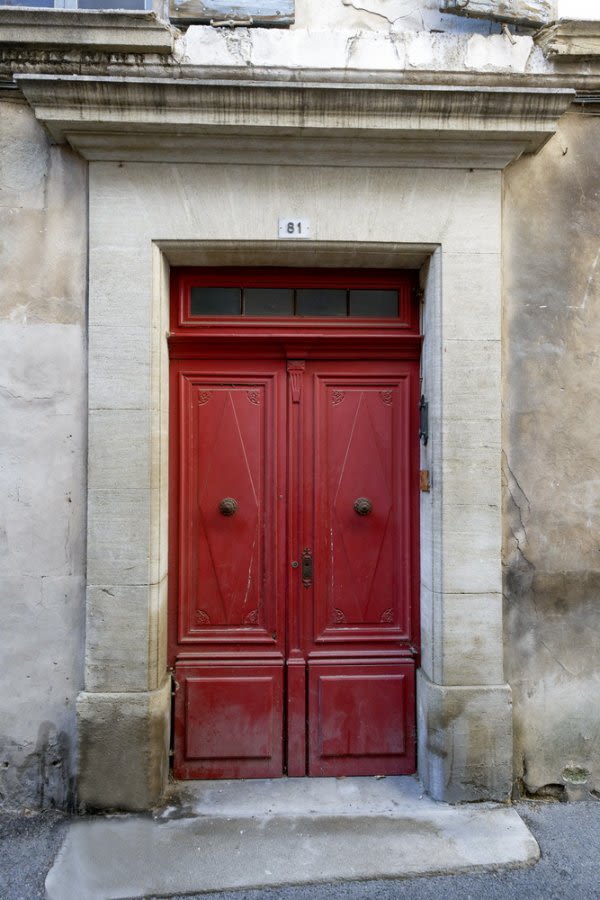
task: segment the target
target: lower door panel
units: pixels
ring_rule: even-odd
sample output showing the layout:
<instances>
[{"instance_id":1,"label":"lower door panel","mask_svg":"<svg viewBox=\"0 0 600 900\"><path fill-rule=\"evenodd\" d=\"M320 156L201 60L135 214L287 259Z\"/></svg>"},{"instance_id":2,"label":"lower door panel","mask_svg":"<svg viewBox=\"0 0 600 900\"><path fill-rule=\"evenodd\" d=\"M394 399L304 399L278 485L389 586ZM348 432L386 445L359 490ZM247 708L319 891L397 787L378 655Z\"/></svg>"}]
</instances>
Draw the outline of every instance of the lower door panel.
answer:
<instances>
[{"instance_id":1,"label":"lower door panel","mask_svg":"<svg viewBox=\"0 0 600 900\"><path fill-rule=\"evenodd\" d=\"M338 662L309 662L309 757L308 774L314 776L347 775L406 774L415 772L415 704L414 663L410 661L375 661L348 660L342 664Z\"/></svg>"},{"instance_id":2,"label":"lower door panel","mask_svg":"<svg viewBox=\"0 0 600 900\"><path fill-rule=\"evenodd\" d=\"M282 775L283 761L283 663L242 663L178 664L175 670L176 689L175 698L175 746L174 777L185 779L206 778L276 777Z\"/></svg>"}]
</instances>

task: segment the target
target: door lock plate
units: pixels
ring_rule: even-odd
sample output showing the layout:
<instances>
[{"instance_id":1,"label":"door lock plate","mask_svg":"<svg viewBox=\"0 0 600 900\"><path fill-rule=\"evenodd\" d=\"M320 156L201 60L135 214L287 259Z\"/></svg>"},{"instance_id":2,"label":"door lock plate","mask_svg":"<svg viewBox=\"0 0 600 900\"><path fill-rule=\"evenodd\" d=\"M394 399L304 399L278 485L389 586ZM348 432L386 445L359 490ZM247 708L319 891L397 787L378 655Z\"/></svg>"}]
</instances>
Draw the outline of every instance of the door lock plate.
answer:
<instances>
[{"instance_id":1,"label":"door lock plate","mask_svg":"<svg viewBox=\"0 0 600 900\"><path fill-rule=\"evenodd\" d=\"M313 558L311 548L304 548L302 556L302 580L304 587L308 588L312 585L313 577Z\"/></svg>"}]
</instances>

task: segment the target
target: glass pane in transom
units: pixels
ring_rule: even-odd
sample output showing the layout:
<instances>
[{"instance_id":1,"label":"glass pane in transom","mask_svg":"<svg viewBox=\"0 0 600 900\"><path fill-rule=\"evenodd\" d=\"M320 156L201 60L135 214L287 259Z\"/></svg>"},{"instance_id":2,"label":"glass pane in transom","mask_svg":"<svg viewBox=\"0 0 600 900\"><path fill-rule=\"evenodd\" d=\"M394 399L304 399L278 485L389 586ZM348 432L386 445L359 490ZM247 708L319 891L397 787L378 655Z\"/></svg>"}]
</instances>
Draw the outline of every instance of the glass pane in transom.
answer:
<instances>
[{"instance_id":1,"label":"glass pane in transom","mask_svg":"<svg viewBox=\"0 0 600 900\"><path fill-rule=\"evenodd\" d=\"M298 289L297 294L296 314L300 316L324 316L345 317L347 313L347 290L333 289Z\"/></svg>"},{"instance_id":2,"label":"glass pane in transom","mask_svg":"<svg viewBox=\"0 0 600 900\"><path fill-rule=\"evenodd\" d=\"M369 317L398 317L398 293L394 290L372 290L362 289L360 290L350 290L349 309L350 316Z\"/></svg>"},{"instance_id":3,"label":"glass pane in transom","mask_svg":"<svg viewBox=\"0 0 600 900\"><path fill-rule=\"evenodd\" d=\"M191 316L240 315L241 311L241 289L230 287L192 287L191 292Z\"/></svg>"},{"instance_id":4,"label":"glass pane in transom","mask_svg":"<svg viewBox=\"0 0 600 900\"><path fill-rule=\"evenodd\" d=\"M294 289L280 288L245 288L244 293L244 314L250 316L292 316L294 312Z\"/></svg>"}]
</instances>

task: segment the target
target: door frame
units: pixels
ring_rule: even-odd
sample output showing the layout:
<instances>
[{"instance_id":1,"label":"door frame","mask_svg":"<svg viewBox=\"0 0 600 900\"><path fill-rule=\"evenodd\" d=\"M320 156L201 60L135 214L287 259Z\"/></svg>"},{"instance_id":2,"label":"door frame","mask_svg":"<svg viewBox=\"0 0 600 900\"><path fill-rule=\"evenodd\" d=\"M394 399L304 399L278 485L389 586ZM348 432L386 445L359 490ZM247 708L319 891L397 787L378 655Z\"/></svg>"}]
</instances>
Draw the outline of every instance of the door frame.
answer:
<instances>
[{"instance_id":1,"label":"door frame","mask_svg":"<svg viewBox=\"0 0 600 900\"><path fill-rule=\"evenodd\" d=\"M171 326L168 340L170 373L180 368L172 363L218 360L279 360L286 364L293 390L294 360L375 361L406 361L419 363L423 337L420 332L419 275L417 270L326 269L195 267L174 269L170 273ZM191 284L230 285L236 281L245 286L278 286L292 282L295 287L332 287L344 284L360 288L398 287L400 304L398 319L365 318L333 319L326 318L208 317L191 318L187 304ZM168 659L172 672L182 650L178 637L179 591L179 549L180 531L179 494L181 474L181 439L179 403L173 402L176 378L170 374L169 462L169 552ZM420 575L418 411L415 403L408 422L409 433L416 437L409 445L410 468L413 474L409 500L411 541L410 617L411 645L402 652L414 662L415 670L420 666L420 610L419 595ZM293 693L297 718L299 708L307 715L307 660L302 660L303 674L299 679L298 661L285 652L287 703ZM285 761L288 775L304 775L307 769L299 762L301 754L290 748L286 712L284 726ZM299 543L289 508L286 514L286 555L294 540ZM182 740L182 723L172 714L172 740ZM288 577L285 592L285 614L287 618L292 586ZM291 403L289 429L298 428ZM416 702L413 688L410 695L412 704ZM180 688L175 679L175 692Z\"/></svg>"},{"instance_id":2,"label":"door frame","mask_svg":"<svg viewBox=\"0 0 600 900\"><path fill-rule=\"evenodd\" d=\"M366 230L361 192L345 192L344 171L329 168L325 196L343 197L344 226L325 220L315 241L283 242L270 237L268 215L277 213L277 191L261 217L244 220L244 231L232 231L223 197L244 197L247 210L267 201L256 193L246 167L207 171L194 166L177 170L186 185L191 178L198 197L206 186L208 216L191 232L185 206L160 204L148 203L143 229L137 216L140 190L156 188L157 170L145 164L111 193L112 170L90 165L90 233L94 239L90 278L87 587L85 687L77 699L81 803L91 808L144 809L160 800L168 786L171 677L167 664L168 511L168 356L170 267L188 265L354 266L419 268L423 290L423 390L429 402L431 436L421 451L421 466L431 472L431 492L421 494L421 665L417 681L419 774L429 795L447 802L509 798L512 784L512 696L503 671L501 568L501 181L496 171L468 176L468 189L450 190L447 173L419 170L419 190L414 190L415 172L395 170L391 189L388 172L368 169L369 202L375 211ZM287 170L302 197L310 195L312 170ZM411 200L403 215L397 214L404 189ZM115 234L123 245L115 257ZM467 747L464 734L474 734Z\"/></svg>"}]
</instances>

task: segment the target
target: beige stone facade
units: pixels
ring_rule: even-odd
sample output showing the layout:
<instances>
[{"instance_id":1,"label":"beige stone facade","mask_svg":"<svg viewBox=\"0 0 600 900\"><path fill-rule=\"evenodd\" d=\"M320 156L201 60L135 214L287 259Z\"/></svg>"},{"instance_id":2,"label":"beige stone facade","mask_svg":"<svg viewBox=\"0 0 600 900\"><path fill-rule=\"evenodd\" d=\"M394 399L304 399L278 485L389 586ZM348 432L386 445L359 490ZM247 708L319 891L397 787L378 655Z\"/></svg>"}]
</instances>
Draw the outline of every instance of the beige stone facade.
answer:
<instances>
[{"instance_id":1,"label":"beige stone facade","mask_svg":"<svg viewBox=\"0 0 600 900\"><path fill-rule=\"evenodd\" d=\"M2 241L8 276L0 294L1 340L7 351L1 396L9 423L3 449L6 504L2 574L11 635L3 741L6 763L0 777L5 805L141 809L161 801L169 774L171 685L166 656L168 566L168 390L169 270L182 264L418 268L422 287L423 391L429 402L431 432L420 464L430 472L431 492L421 494L421 664L417 694L419 774L432 797L446 801L508 800L515 791L565 793L573 799L599 789L596 626L598 465L595 314L600 290L596 92L600 89L600 58L594 49L600 26L587 21L585 65L570 51L558 62L532 28L513 34L484 19L462 20L426 0L410 15L397 0L394 15L346 4L324 22L325 5L297 0L297 23L289 29L191 27L183 33L149 16L0 10L4 88L1 93ZM311 241L280 241L276 224L283 213L311 219ZM549 26L568 41L569 29L556 17ZM16 716L15 696L27 714Z\"/></svg>"}]
</instances>

